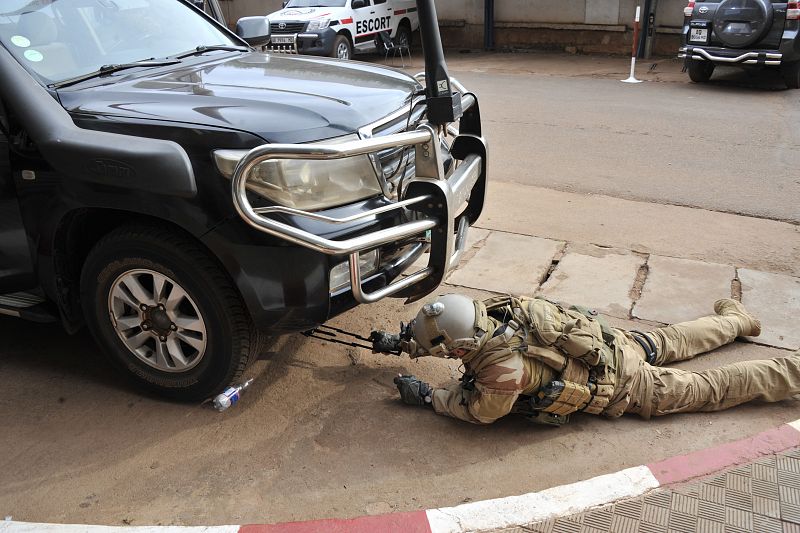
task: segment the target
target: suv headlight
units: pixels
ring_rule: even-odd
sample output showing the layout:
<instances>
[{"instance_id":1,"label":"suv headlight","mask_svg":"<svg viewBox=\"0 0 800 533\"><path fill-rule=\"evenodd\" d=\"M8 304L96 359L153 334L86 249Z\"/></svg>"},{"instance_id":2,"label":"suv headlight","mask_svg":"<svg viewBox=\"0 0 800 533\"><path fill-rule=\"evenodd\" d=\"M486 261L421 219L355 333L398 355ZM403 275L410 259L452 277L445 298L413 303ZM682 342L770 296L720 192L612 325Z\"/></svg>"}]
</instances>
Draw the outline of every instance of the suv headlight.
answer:
<instances>
[{"instance_id":1,"label":"suv headlight","mask_svg":"<svg viewBox=\"0 0 800 533\"><path fill-rule=\"evenodd\" d=\"M303 210L319 210L347 204L382 193L373 164L367 155L332 160L297 160L279 159L266 161L254 167L247 181L247 189L280 205ZM247 154L249 150L216 150L213 154L217 169L230 180L239 161ZM358 136L348 136L324 142L326 144L334 144L358 139Z\"/></svg>"},{"instance_id":2,"label":"suv headlight","mask_svg":"<svg viewBox=\"0 0 800 533\"><path fill-rule=\"evenodd\" d=\"M308 25L306 31L311 31L320 30L328 28L331 21L330 19L319 19L317 20L311 20Z\"/></svg>"}]
</instances>

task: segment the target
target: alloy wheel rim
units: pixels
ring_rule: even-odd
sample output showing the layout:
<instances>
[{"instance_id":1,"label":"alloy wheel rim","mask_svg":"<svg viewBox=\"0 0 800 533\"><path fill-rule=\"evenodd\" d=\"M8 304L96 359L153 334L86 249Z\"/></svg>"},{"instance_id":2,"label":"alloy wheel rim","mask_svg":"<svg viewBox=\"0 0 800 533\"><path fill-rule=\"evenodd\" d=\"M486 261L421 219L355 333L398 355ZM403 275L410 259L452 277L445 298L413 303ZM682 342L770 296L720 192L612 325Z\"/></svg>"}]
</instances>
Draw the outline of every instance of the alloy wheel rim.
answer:
<instances>
[{"instance_id":1,"label":"alloy wheel rim","mask_svg":"<svg viewBox=\"0 0 800 533\"><path fill-rule=\"evenodd\" d=\"M337 57L340 59L349 59L349 49L347 44L343 42L338 45L337 52Z\"/></svg>"},{"instance_id":2,"label":"alloy wheel rim","mask_svg":"<svg viewBox=\"0 0 800 533\"><path fill-rule=\"evenodd\" d=\"M142 362L161 371L173 373L185 372L195 367L205 355L207 344L206 325L197 305L185 289L168 276L149 269L135 269L124 272L112 283L108 299L108 308L111 321L116 333L128 350Z\"/></svg>"}]
</instances>

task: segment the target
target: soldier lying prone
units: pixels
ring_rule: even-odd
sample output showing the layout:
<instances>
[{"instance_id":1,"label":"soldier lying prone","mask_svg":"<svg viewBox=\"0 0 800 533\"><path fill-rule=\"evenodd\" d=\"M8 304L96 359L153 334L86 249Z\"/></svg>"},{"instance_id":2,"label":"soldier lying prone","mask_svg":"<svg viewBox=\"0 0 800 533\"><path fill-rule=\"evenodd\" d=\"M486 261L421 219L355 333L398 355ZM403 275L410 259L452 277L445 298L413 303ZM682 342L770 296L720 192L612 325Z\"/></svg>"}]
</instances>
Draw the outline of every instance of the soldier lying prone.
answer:
<instances>
[{"instance_id":1,"label":"soldier lying prone","mask_svg":"<svg viewBox=\"0 0 800 533\"><path fill-rule=\"evenodd\" d=\"M383 331L372 332L373 351L398 355L406 352L412 358L431 356L461 359L465 377L443 388L433 388L414 376L400 375L394 381L405 404L428 406L438 413L478 424L488 424L508 414L517 412L540 424L559 425L566 423L573 412L584 412L612 418L631 412L646 418L673 413L722 410L751 400L779 401L800 393L800 352L782 358L741 362L695 373L662 366L671 363L686 360L734 341L739 336L759 336L762 325L737 301L725 298L714 303L715 315L642 333L608 327L594 310L575 306L566 306L539 298L500 296L481 301L451 293L423 306L413 321L394 336Z\"/></svg>"}]
</instances>

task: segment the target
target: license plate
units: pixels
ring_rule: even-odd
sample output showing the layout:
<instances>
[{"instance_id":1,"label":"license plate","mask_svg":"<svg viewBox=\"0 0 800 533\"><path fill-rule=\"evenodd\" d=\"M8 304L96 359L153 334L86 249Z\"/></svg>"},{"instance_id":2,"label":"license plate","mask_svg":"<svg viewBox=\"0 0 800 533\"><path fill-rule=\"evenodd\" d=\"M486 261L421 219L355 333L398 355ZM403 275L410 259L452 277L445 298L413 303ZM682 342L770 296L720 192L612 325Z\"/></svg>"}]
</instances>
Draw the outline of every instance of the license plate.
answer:
<instances>
[{"instance_id":1,"label":"license plate","mask_svg":"<svg viewBox=\"0 0 800 533\"><path fill-rule=\"evenodd\" d=\"M294 42L294 38L293 34L288 36L272 36L271 39L271 43L274 44L293 44Z\"/></svg>"},{"instance_id":2,"label":"license plate","mask_svg":"<svg viewBox=\"0 0 800 533\"><path fill-rule=\"evenodd\" d=\"M690 33L689 40L692 42L707 42L708 38L708 28L691 28Z\"/></svg>"},{"instance_id":3,"label":"license plate","mask_svg":"<svg viewBox=\"0 0 800 533\"><path fill-rule=\"evenodd\" d=\"M742 22L731 22L726 26L726 31L730 33L745 34L749 34L752 32L750 24Z\"/></svg>"}]
</instances>

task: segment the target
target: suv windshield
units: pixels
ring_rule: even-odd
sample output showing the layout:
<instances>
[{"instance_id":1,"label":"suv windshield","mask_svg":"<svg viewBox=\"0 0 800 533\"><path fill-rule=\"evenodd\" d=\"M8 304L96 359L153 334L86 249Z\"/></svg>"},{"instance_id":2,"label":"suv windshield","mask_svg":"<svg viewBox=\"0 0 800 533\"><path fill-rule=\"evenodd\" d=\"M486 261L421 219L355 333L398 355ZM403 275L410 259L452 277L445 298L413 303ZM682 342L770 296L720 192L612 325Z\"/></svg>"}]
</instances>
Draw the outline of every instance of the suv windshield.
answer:
<instances>
[{"instance_id":1,"label":"suv windshield","mask_svg":"<svg viewBox=\"0 0 800 533\"><path fill-rule=\"evenodd\" d=\"M152 58L162 58L204 46L224 45L229 46L241 45L190 7L177 0L0 0L0 42L25 66L49 83L73 78L96 71L104 66L130 63Z\"/></svg>"},{"instance_id":2,"label":"suv windshield","mask_svg":"<svg viewBox=\"0 0 800 533\"><path fill-rule=\"evenodd\" d=\"M348 0L290 0L286 6L287 8L310 7L344 7Z\"/></svg>"}]
</instances>

